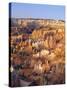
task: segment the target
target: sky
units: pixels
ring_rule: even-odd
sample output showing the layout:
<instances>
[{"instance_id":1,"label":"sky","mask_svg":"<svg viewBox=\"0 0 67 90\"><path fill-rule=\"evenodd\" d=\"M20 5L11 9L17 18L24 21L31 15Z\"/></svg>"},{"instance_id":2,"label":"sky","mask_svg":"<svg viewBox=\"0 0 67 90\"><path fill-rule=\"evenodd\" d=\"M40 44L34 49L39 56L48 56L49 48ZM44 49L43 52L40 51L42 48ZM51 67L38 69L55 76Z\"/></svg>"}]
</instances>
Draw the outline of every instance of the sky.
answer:
<instances>
[{"instance_id":1,"label":"sky","mask_svg":"<svg viewBox=\"0 0 67 90\"><path fill-rule=\"evenodd\" d=\"M41 19L39 18L43 19L41 18L46 19L52 19L61 20L65 20L65 6L57 5L50 5L46 4L48 5L44 4L35 4L21 3L11 3L11 17L14 18L37 18ZM9 8L9 10L10 10L10 9Z\"/></svg>"}]
</instances>

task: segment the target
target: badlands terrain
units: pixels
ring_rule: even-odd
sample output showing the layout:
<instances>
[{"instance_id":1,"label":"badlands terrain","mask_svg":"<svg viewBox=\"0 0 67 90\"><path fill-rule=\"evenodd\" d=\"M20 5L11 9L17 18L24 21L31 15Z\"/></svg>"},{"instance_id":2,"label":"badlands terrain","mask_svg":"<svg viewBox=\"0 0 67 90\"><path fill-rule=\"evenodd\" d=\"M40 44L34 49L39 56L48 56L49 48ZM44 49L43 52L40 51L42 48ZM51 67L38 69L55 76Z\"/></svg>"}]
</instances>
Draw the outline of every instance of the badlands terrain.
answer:
<instances>
[{"instance_id":1,"label":"badlands terrain","mask_svg":"<svg viewBox=\"0 0 67 90\"><path fill-rule=\"evenodd\" d=\"M15 87L16 86L28 86L45 85L62 84L66 83L65 82L65 21L61 20L43 19L38 19L26 18L28 19L21 18L15 19L13 18L9 21L11 22L10 29L9 39L10 47L10 64L11 82L11 86Z\"/></svg>"}]
</instances>

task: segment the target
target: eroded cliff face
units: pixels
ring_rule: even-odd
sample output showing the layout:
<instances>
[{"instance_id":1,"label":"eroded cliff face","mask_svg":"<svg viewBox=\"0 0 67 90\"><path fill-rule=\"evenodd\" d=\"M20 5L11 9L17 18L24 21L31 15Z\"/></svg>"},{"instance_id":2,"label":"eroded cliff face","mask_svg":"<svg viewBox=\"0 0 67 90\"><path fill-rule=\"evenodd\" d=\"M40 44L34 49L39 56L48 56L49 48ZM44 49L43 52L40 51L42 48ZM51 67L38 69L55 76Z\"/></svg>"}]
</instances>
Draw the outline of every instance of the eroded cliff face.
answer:
<instances>
[{"instance_id":1,"label":"eroded cliff face","mask_svg":"<svg viewBox=\"0 0 67 90\"><path fill-rule=\"evenodd\" d=\"M12 26L11 29L11 42L10 40L11 44L11 64L15 69L15 67L21 66L21 68L19 67L19 69L18 70L20 75L23 76L23 73L25 77L29 79L35 81L38 85L51 84L61 84L65 83L65 29L64 25L65 27L65 22L60 20L49 20L45 19L47 20L37 19L38 20L30 19L17 19L17 26ZM44 82L43 84L43 80L44 78ZM43 78L42 76L43 73ZM34 75L35 74L37 75Z\"/></svg>"}]
</instances>

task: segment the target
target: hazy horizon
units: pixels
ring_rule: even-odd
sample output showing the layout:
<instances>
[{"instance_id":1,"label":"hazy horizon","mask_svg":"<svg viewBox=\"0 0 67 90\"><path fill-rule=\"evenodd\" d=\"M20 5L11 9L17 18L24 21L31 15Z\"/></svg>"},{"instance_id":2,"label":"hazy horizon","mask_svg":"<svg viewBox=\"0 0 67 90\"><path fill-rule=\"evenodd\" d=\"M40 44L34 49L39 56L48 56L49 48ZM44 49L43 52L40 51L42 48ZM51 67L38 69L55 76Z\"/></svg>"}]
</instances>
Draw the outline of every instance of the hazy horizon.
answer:
<instances>
[{"instance_id":1,"label":"hazy horizon","mask_svg":"<svg viewBox=\"0 0 67 90\"><path fill-rule=\"evenodd\" d=\"M11 18L17 18L20 19L18 18L24 19L22 18L27 19L47 19L60 20L64 20L65 22L65 6L58 5L54 5L40 4L35 4L21 3L11 3L11 7L10 5L9 10L10 11L11 11ZM11 9L11 10L10 10L10 9Z\"/></svg>"}]
</instances>

